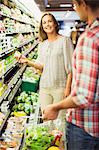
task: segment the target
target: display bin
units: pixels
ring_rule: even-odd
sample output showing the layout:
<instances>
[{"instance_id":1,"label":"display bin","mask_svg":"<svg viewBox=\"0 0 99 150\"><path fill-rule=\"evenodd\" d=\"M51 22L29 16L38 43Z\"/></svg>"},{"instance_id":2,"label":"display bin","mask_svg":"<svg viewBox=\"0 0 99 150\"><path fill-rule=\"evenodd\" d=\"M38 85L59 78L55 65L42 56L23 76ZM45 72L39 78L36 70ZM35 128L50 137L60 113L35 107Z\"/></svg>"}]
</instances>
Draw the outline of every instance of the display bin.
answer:
<instances>
[{"instance_id":1,"label":"display bin","mask_svg":"<svg viewBox=\"0 0 99 150\"><path fill-rule=\"evenodd\" d=\"M61 131L55 129L55 131L53 127L52 121L48 121L41 124L37 124L37 121L36 123L34 118L34 122L26 124L24 132L24 139L23 146L22 150L41 150L39 149L43 150L47 150L51 148L51 147L55 148L56 146L57 150L66 150L63 148L63 144L61 147L61 135L62 137Z\"/></svg>"},{"instance_id":2,"label":"display bin","mask_svg":"<svg viewBox=\"0 0 99 150\"><path fill-rule=\"evenodd\" d=\"M33 92L37 92L39 85L39 81L35 81L35 80L31 82L26 80L22 80L21 90L24 91L29 92L27 91Z\"/></svg>"}]
</instances>

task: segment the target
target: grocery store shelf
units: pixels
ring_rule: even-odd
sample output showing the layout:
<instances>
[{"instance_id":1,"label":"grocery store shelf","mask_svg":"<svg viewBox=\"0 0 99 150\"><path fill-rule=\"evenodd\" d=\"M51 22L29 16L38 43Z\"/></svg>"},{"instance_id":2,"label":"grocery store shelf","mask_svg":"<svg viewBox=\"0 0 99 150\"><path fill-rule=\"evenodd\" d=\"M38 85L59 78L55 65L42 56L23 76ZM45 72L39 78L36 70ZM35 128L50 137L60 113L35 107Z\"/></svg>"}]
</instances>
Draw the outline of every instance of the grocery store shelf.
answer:
<instances>
[{"instance_id":1,"label":"grocery store shelf","mask_svg":"<svg viewBox=\"0 0 99 150\"><path fill-rule=\"evenodd\" d=\"M0 58L1 58L15 50L15 49L20 48L25 45L34 40L34 38L32 38L24 42L18 46L14 47L11 49L9 49L0 53Z\"/></svg>"},{"instance_id":2,"label":"grocery store shelf","mask_svg":"<svg viewBox=\"0 0 99 150\"><path fill-rule=\"evenodd\" d=\"M10 114L10 110L9 109L4 120L0 128L0 136L1 136L3 128Z\"/></svg>"},{"instance_id":3,"label":"grocery store shelf","mask_svg":"<svg viewBox=\"0 0 99 150\"><path fill-rule=\"evenodd\" d=\"M15 95L19 88L22 83L22 79L20 78L13 89L12 88L10 95L9 93L8 99L9 103L11 103ZM24 71L26 67L26 65L23 65L19 71L20 76Z\"/></svg>"},{"instance_id":4,"label":"grocery store shelf","mask_svg":"<svg viewBox=\"0 0 99 150\"><path fill-rule=\"evenodd\" d=\"M32 38L28 40L19 45L20 46L18 46L14 48L19 48L25 45L34 40L34 38Z\"/></svg>"},{"instance_id":5,"label":"grocery store shelf","mask_svg":"<svg viewBox=\"0 0 99 150\"><path fill-rule=\"evenodd\" d=\"M12 79L8 84L8 88L0 98L0 104L1 104L3 100L7 98L7 97L15 86L16 90L20 84L21 86L21 81L18 79L20 78L21 74L22 74L26 67L26 65L25 65L23 66L22 67L15 75ZM19 80L18 84L17 86L16 84L18 80ZM17 92L17 90L14 91ZM15 93L14 92L14 94L15 94Z\"/></svg>"},{"instance_id":6,"label":"grocery store shelf","mask_svg":"<svg viewBox=\"0 0 99 150\"><path fill-rule=\"evenodd\" d=\"M0 53L0 58L4 57L7 53L8 54L13 51L13 48L11 49L12 48L8 49L7 50Z\"/></svg>"},{"instance_id":7,"label":"grocery store shelf","mask_svg":"<svg viewBox=\"0 0 99 150\"><path fill-rule=\"evenodd\" d=\"M16 149L17 150L21 150L23 142L24 136L24 132L23 135L19 142L20 143Z\"/></svg>"},{"instance_id":8,"label":"grocery store shelf","mask_svg":"<svg viewBox=\"0 0 99 150\"><path fill-rule=\"evenodd\" d=\"M34 24L27 22L17 18L15 18L11 16L7 15L0 11L0 15L6 17L10 18L19 22L31 25L34 27Z\"/></svg>"},{"instance_id":9,"label":"grocery store shelf","mask_svg":"<svg viewBox=\"0 0 99 150\"><path fill-rule=\"evenodd\" d=\"M12 65L11 63L10 67L9 65L5 73L3 74L2 75L1 77L0 75L0 79L2 79L9 74L9 72L19 63L16 61L14 61Z\"/></svg>"},{"instance_id":10,"label":"grocery store shelf","mask_svg":"<svg viewBox=\"0 0 99 150\"><path fill-rule=\"evenodd\" d=\"M21 90L22 79L22 75L27 66L27 64L22 64L18 63L14 57L14 52L18 52L27 57L29 53L34 50L35 52L37 52L37 48L36 51L34 49L38 44L38 40L37 33L38 25L36 29L37 22L33 17L29 15L25 12L19 7L17 6L16 1L14 1L15 5L14 7L7 5L6 5L3 0L0 4L0 15L1 19L0 38L0 50L1 68L0 77L1 83L0 108L1 114L4 114L5 118L6 119L2 119L2 123L0 127L0 139L9 140L15 138L12 133L12 131L15 135L15 127L17 130L17 128L14 124L14 130L13 132L11 127L10 125L7 129L9 121L12 118L10 117L14 117L13 106L17 104L16 98L19 93ZM24 142L24 127L26 123L26 122L23 121L22 126L22 130L18 125L18 130L19 136L18 136L16 141L18 141L15 150L22 150L22 146ZM32 111L33 106L31 101L31 109L27 114L32 116L26 116L25 121L27 120L28 123L29 119L34 121L33 115L30 114L31 111L33 113L34 113L35 118L39 113L39 106L35 107L35 110ZM16 124L16 126L20 122L22 122L18 120ZM36 124L38 120L39 119L35 119ZM32 52L29 56L31 55L32 57ZM36 110L36 115L34 112ZM15 117L14 123L16 119L17 120ZM11 3L12 5L12 0ZM13 124L12 122L11 125Z\"/></svg>"},{"instance_id":11,"label":"grocery store shelf","mask_svg":"<svg viewBox=\"0 0 99 150\"><path fill-rule=\"evenodd\" d=\"M37 45L39 43L36 42L31 48L24 53L24 57L25 56L31 52Z\"/></svg>"},{"instance_id":12,"label":"grocery store shelf","mask_svg":"<svg viewBox=\"0 0 99 150\"><path fill-rule=\"evenodd\" d=\"M9 96L8 97L9 105L11 103L13 99L19 88L22 83L22 82L21 78L17 83L13 90L11 92Z\"/></svg>"},{"instance_id":13,"label":"grocery store shelf","mask_svg":"<svg viewBox=\"0 0 99 150\"><path fill-rule=\"evenodd\" d=\"M27 31L15 32L11 31L13 32L10 31L6 32L3 31L3 33L7 35L8 33L8 35L15 34L19 34L26 33L35 32L33 30L31 31Z\"/></svg>"},{"instance_id":14,"label":"grocery store shelf","mask_svg":"<svg viewBox=\"0 0 99 150\"><path fill-rule=\"evenodd\" d=\"M38 102L37 104L35 112L35 114L34 123L33 121L34 126L37 125L39 117L40 104Z\"/></svg>"}]
</instances>

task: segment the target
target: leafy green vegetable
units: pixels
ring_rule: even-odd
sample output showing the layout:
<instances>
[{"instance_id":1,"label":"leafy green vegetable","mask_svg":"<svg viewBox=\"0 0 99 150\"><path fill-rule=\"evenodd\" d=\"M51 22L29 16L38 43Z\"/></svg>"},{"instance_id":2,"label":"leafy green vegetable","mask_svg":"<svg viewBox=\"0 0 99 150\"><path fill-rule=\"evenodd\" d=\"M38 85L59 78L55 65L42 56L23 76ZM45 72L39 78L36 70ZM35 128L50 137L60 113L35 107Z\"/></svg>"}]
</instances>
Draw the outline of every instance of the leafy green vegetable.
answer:
<instances>
[{"instance_id":1,"label":"leafy green vegetable","mask_svg":"<svg viewBox=\"0 0 99 150\"><path fill-rule=\"evenodd\" d=\"M35 127L37 128L32 129L34 128L28 130L27 128L26 130L26 134L25 145L27 148L27 150L29 149L34 150L45 150L49 147L51 143L54 139L54 136L50 134L48 128L46 127Z\"/></svg>"}]
</instances>

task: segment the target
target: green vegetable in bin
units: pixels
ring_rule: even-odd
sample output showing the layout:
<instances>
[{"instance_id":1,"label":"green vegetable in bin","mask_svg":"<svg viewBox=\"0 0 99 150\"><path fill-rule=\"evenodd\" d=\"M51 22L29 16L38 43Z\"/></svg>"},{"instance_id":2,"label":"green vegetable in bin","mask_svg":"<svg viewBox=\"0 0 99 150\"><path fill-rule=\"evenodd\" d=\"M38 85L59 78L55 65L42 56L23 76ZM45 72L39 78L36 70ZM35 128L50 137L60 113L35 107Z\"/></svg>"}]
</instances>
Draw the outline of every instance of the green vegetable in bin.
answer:
<instances>
[{"instance_id":1,"label":"green vegetable in bin","mask_svg":"<svg viewBox=\"0 0 99 150\"><path fill-rule=\"evenodd\" d=\"M18 106L18 110L23 111L25 109L24 104L25 103L19 103Z\"/></svg>"},{"instance_id":2,"label":"green vegetable in bin","mask_svg":"<svg viewBox=\"0 0 99 150\"><path fill-rule=\"evenodd\" d=\"M37 93L35 93L35 96L38 97L40 95Z\"/></svg>"},{"instance_id":3,"label":"green vegetable in bin","mask_svg":"<svg viewBox=\"0 0 99 150\"><path fill-rule=\"evenodd\" d=\"M34 54L33 59L35 59L39 56L38 55L36 52L35 55Z\"/></svg>"},{"instance_id":4,"label":"green vegetable in bin","mask_svg":"<svg viewBox=\"0 0 99 150\"><path fill-rule=\"evenodd\" d=\"M39 149L44 150L45 150L49 147L47 145L43 147L39 146L41 145L35 145L37 144L34 145L33 143L30 147L26 147L29 149L26 150L41 150Z\"/></svg>"},{"instance_id":5,"label":"green vegetable in bin","mask_svg":"<svg viewBox=\"0 0 99 150\"><path fill-rule=\"evenodd\" d=\"M33 96L37 93L34 92L30 92L28 93Z\"/></svg>"},{"instance_id":6,"label":"green vegetable in bin","mask_svg":"<svg viewBox=\"0 0 99 150\"><path fill-rule=\"evenodd\" d=\"M31 100L32 103L37 102L37 99L34 97L32 97Z\"/></svg>"},{"instance_id":7,"label":"green vegetable in bin","mask_svg":"<svg viewBox=\"0 0 99 150\"><path fill-rule=\"evenodd\" d=\"M22 99L24 99L28 97L28 95L24 90L20 95Z\"/></svg>"},{"instance_id":8,"label":"green vegetable in bin","mask_svg":"<svg viewBox=\"0 0 99 150\"><path fill-rule=\"evenodd\" d=\"M18 111L18 105L14 105L12 110L14 111Z\"/></svg>"},{"instance_id":9,"label":"green vegetable in bin","mask_svg":"<svg viewBox=\"0 0 99 150\"><path fill-rule=\"evenodd\" d=\"M22 92L20 95L20 96L17 97L17 103L24 103L26 101L24 100L28 98L28 94L26 92Z\"/></svg>"},{"instance_id":10,"label":"green vegetable in bin","mask_svg":"<svg viewBox=\"0 0 99 150\"><path fill-rule=\"evenodd\" d=\"M32 103L35 102L39 101L38 100L38 94L36 92L35 95L31 95L31 97L30 95Z\"/></svg>"},{"instance_id":11,"label":"green vegetable in bin","mask_svg":"<svg viewBox=\"0 0 99 150\"><path fill-rule=\"evenodd\" d=\"M33 78L38 81L39 79L39 75L33 74Z\"/></svg>"},{"instance_id":12,"label":"green vegetable in bin","mask_svg":"<svg viewBox=\"0 0 99 150\"><path fill-rule=\"evenodd\" d=\"M17 98L17 103L23 102L22 101L22 99L19 95Z\"/></svg>"},{"instance_id":13,"label":"green vegetable in bin","mask_svg":"<svg viewBox=\"0 0 99 150\"><path fill-rule=\"evenodd\" d=\"M27 93L24 91L19 95L21 96L25 96L26 95L27 97Z\"/></svg>"},{"instance_id":14,"label":"green vegetable in bin","mask_svg":"<svg viewBox=\"0 0 99 150\"><path fill-rule=\"evenodd\" d=\"M32 112L32 108L30 104L26 104L25 102L24 109L25 113L28 115Z\"/></svg>"},{"instance_id":15,"label":"green vegetable in bin","mask_svg":"<svg viewBox=\"0 0 99 150\"><path fill-rule=\"evenodd\" d=\"M24 102L28 104L31 104L31 98L29 97L27 97Z\"/></svg>"},{"instance_id":16,"label":"green vegetable in bin","mask_svg":"<svg viewBox=\"0 0 99 150\"><path fill-rule=\"evenodd\" d=\"M34 150L41 150L39 149L44 150L45 150L49 147L51 143L54 139L54 136L52 135L48 132L48 128L46 127L37 127L34 129L28 130L27 128L26 132L25 147L27 147L27 150L33 149Z\"/></svg>"}]
</instances>

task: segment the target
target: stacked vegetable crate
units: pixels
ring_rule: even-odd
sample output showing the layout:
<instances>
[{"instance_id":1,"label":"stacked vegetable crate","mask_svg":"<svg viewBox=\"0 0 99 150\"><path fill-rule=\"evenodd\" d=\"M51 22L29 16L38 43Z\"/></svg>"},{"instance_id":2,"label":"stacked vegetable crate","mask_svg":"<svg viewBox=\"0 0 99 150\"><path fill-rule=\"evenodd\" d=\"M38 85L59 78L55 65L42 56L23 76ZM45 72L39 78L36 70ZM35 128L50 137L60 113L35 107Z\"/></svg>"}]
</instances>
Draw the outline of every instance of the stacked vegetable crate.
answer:
<instances>
[{"instance_id":1,"label":"stacked vegetable crate","mask_svg":"<svg viewBox=\"0 0 99 150\"><path fill-rule=\"evenodd\" d=\"M40 76L36 71L37 70L35 70L31 67L27 67L26 70L23 75L22 81L22 85L21 88L22 86L22 91L30 91L37 92L38 88L39 88L39 84Z\"/></svg>"}]
</instances>

